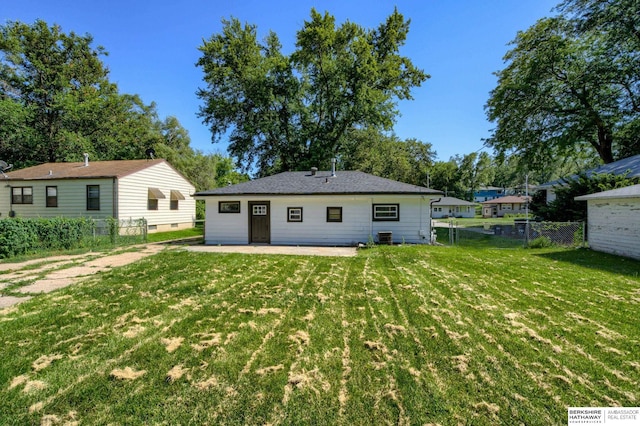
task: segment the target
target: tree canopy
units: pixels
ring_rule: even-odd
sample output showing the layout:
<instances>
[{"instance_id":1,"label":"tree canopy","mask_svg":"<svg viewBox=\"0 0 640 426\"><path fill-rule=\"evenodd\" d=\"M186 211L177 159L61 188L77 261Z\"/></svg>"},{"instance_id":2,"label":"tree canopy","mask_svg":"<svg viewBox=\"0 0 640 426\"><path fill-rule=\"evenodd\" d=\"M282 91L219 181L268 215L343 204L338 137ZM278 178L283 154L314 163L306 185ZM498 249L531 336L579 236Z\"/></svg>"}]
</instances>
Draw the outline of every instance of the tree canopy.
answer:
<instances>
[{"instance_id":1,"label":"tree canopy","mask_svg":"<svg viewBox=\"0 0 640 426\"><path fill-rule=\"evenodd\" d=\"M587 150L605 163L640 152L640 40L640 3L636 0L608 1L584 0L568 0L560 5L561 15L542 19L525 31L520 32L512 43L514 47L505 55L506 67L497 73L498 83L491 93L486 107L488 118L497 125L488 141L487 145L495 148L499 155L518 154L530 168L542 168L556 157L570 157L576 152Z\"/></svg>"},{"instance_id":2,"label":"tree canopy","mask_svg":"<svg viewBox=\"0 0 640 426\"><path fill-rule=\"evenodd\" d=\"M561 222L572 221L587 221L587 203L583 201L576 201L575 197L604 191L629 186L639 183L640 179L636 178L629 178L624 175L607 174L607 173L588 175L581 173L570 178L566 179L559 185L555 187L556 199L547 204L546 200L546 191L539 191L534 194L530 207L533 214L540 219L547 221Z\"/></svg>"},{"instance_id":3,"label":"tree canopy","mask_svg":"<svg viewBox=\"0 0 640 426\"><path fill-rule=\"evenodd\" d=\"M297 33L295 50L289 55L283 54L278 36L272 32L262 41L258 40L256 25L242 24L237 19L223 20L223 32L213 35L200 46L202 55L197 64L203 69L206 86L197 92L204 104L199 115L210 128L214 142L224 135L230 136L229 152L246 170L256 167L260 175L286 170L306 169L312 166L328 167L330 159L344 154L350 133L357 129L391 130L397 114L396 101L402 99L411 99L411 89L420 85L429 77L398 52L408 36L409 22L396 10L377 29L367 29L348 21L336 27L335 17L327 13L322 14L312 9L310 18Z\"/></svg>"},{"instance_id":4,"label":"tree canopy","mask_svg":"<svg viewBox=\"0 0 640 426\"><path fill-rule=\"evenodd\" d=\"M145 104L138 95L123 94L118 91L117 85L109 81L107 68L100 58L108 54L102 46L93 46L93 38L89 35L80 36L72 32L66 33L57 25L50 26L40 19L31 25L19 22L10 22L0 28L0 159L14 164L16 169L43 162L80 161L85 151L95 160L136 159L145 157L147 148L154 148L157 154L170 162L201 190L247 179L234 170L231 159L218 154L206 155L191 148L189 134L175 117L159 118L155 103Z\"/></svg>"}]
</instances>

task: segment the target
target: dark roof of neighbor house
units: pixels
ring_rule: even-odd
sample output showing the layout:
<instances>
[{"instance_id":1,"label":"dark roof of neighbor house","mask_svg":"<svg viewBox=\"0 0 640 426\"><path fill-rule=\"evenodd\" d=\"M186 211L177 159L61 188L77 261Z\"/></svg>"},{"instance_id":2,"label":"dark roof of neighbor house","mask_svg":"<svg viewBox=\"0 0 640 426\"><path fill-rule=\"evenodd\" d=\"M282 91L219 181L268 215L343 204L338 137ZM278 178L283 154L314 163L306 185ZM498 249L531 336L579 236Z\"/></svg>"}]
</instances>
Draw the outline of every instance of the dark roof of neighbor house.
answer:
<instances>
[{"instance_id":1,"label":"dark roof of neighbor house","mask_svg":"<svg viewBox=\"0 0 640 426\"><path fill-rule=\"evenodd\" d=\"M43 180L95 178L120 178L142 170L157 164L165 163L174 168L163 159L142 159L139 160L88 161L88 166L83 162L74 162L46 163L6 173L7 178L0 176L0 179L19 180Z\"/></svg>"},{"instance_id":2,"label":"dark roof of neighbor house","mask_svg":"<svg viewBox=\"0 0 640 426\"><path fill-rule=\"evenodd\" d=\"M629 157L610 163L602 165L598 167L586 170L585 173L588 177L594 174L609 174L620 175L627 174L628 178L640 177L640 154ZM567 180L575 179L578 175L571 175L571 176L548 182L538 186L538 189L546 189L554 187L552 186L564 185Z\"/></svg>"},{"instance_id":3,"label":"dark roof of neighbor house","mask_svg":"<svg viewBox=\"0 0 640 426\"><path fill-rule=\"evenodd\" d=\"M301 172L285 172L251 181L205 191L197 192L195 196L248 195L310 195L339 194L406 194L437 195L443 192L428 188L399 182L358 171L337 171L333 178L330 171L319 171L314 174L308 170Z\"/></svg>"},{"instance_id":4,"label":"dark roof of neighbor house","mask_svg":"<svg viewBox=\"0 0 640 426\"><path fill-rule=\"evenodd\" d=\"M582 201L597 199L627 198L640 198L640 185L632 185L630 186L624 187L606 191L591 194L575 197L575 200Z\"/></svg>"},{"instance_id":5,"label":"dark roof of neighbor house","mask_svg":"<svg viewBox=\"0 0 640 426\"><path fill-rule=\"evenodd\" d=\"M471 202L453 197L441 197L438 201L434 201L432 205L437 205L458 206L473 206L477 205L477 203Z\"/></svg>"},{"instance_id":6,"label":"dark roof of neighbor house","mask_svg":"<svg viewBox=\"0 0 640 426\"><path fill-rule=\"evenodd\" d=\"M507 196L499 198L482 202L480 203L486 205L495 204L510 204L525 203L531 199L531 197L519 196Z\"/></svg>"}]
</instances>

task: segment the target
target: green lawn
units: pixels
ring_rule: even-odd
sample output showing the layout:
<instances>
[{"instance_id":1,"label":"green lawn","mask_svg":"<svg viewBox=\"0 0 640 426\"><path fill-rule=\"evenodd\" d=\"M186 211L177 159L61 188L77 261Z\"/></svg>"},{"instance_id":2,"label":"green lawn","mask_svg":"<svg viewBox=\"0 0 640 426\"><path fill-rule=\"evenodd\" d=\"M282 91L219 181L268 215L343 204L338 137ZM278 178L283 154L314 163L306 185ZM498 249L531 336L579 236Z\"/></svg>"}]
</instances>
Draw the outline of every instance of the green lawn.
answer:
<instances>
[{"instance_id":1,"label":"green lawn","mask_svg":"<svg viewBox=\"0 0 640 426\"><path fill-rule=\"evenodd\" d=\"M419 424L536 425L565 424L568 406L640 406L640 321L640 263L583 250L489 248L479 245L475 247L379 247L363 250L354 258L204 254L172 250L0 312L0 399L0 424L303 424Z\"/></svg>"}]
</instances>

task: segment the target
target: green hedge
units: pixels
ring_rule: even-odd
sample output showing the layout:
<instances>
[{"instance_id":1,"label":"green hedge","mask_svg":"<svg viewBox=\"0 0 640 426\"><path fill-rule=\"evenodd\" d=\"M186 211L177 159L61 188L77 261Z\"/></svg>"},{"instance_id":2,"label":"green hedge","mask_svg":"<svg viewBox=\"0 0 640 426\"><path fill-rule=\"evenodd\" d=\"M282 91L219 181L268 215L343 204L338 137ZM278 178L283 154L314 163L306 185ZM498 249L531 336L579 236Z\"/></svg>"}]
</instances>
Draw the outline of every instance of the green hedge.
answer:
<instances>
[{"instance_id":1,"label":"green hedge","mask_svg":"<svg viewBox=\"0 0 640 426\"><path fill-rule=\"evenodd\" d=\"M65 250L83 247L91 243L95 226L94 220L88 218L36 218L32 219L16 218L0 219L0 258L6 258L46 250Z\"/></svg>"}]
</instances>

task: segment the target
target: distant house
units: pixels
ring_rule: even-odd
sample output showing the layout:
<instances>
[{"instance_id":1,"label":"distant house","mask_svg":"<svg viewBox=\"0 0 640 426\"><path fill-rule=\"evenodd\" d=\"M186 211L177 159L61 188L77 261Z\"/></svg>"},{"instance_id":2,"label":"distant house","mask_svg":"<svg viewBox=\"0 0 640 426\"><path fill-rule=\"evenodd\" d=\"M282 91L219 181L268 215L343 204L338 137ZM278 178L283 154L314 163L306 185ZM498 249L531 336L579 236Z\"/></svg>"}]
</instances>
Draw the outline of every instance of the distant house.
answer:
<instances>
[{"instance_id":1,"label":"distant house","mask_svg":"<svg viewBox=\"0 0 640 426\"><path fill-rule=\"evenodd\" d=\"M526 204L530 201L530 197L516 196L507 196L488 201L482 202L482 216L485 218L490 218L503 217L507 214L524 214L526 211Z\"/></svg>"},{"instance_id":2,"label":"distant house","mask_svg":"<svg viewBox=\"0 0 640 426\"><path fill-rule=\"evenodd\" d=\"M625 175L630 178L640 177L640 154L617 161L602 165L598 167L589 169L584 172L587 176L591 176L595 174L604 174ZM546 203L556 200L555 187L566 185L566 181L575 179L578 175L573 175L566 178L551 181L538 186L537 189L546 191Z\"/></svg>"},{"instance_id":3,"label":"distant house","mask_svg":"<svg viewBox=\"0 0 640 426\"><path fill-rule=\"evenodd\" d=\"M306 172L286 172L248 182L196 193L194 198L206 201L205 244L256 244L347 246L378 239L381 235L395 242L430 243L430 200L442 192L423 187L399 182L356 171L329 172L313 170Z\"/></svg>"},{"instance_id":4,"label":"distant house","mask_svg":"<svg viewBox=\"0 0 640 426\"><path fill-rule=\"evenodd\" d=\"M89 162L87 157L85 162L65 163L46 163L0 175L0 218L17 216L26 218L41 217L90 217L96 219L116 218L122 220L143 218L147 220L148 231L152 232L193 227L195 218L195 201L191 196L195 191L194 186L167 162L161 159L143 160L99 161Z\"/></svg>"},{"instance_id":5,"label":"distant house","mask_svg":"<svg viewBox=\"0 0 640 426\"><path fill-rule=\"evenodd\" d=\"M474 201L478 203L495 199L504 196L505 192L503 188L496 187L492 186L485 186L481 187L474 191Z\"/></svg>"},{"instance_id":6,"label":"distant house","mask_svg":"<svg viewBox=\"0 0 640 426\"><path fill-rule=\"evenodd\" d=\"M587 231L589 246L594 250L634 258L640 260L640 184L577 197L577 201L586 201L588 210Z\"/></svg>"},{"instance_id":7,"label":"distant house","mask_svg":"<svg viewBox=\"0 0 640 426\"><path fill-rule=\"evenodd\" d=\"M432 208L431 212L432 218L446 218L450 217L461 218L471 218L475 217L475 208L477 204L453 197L441 197L439 200L432 203Z\"/></svg>"}]
</instances>

